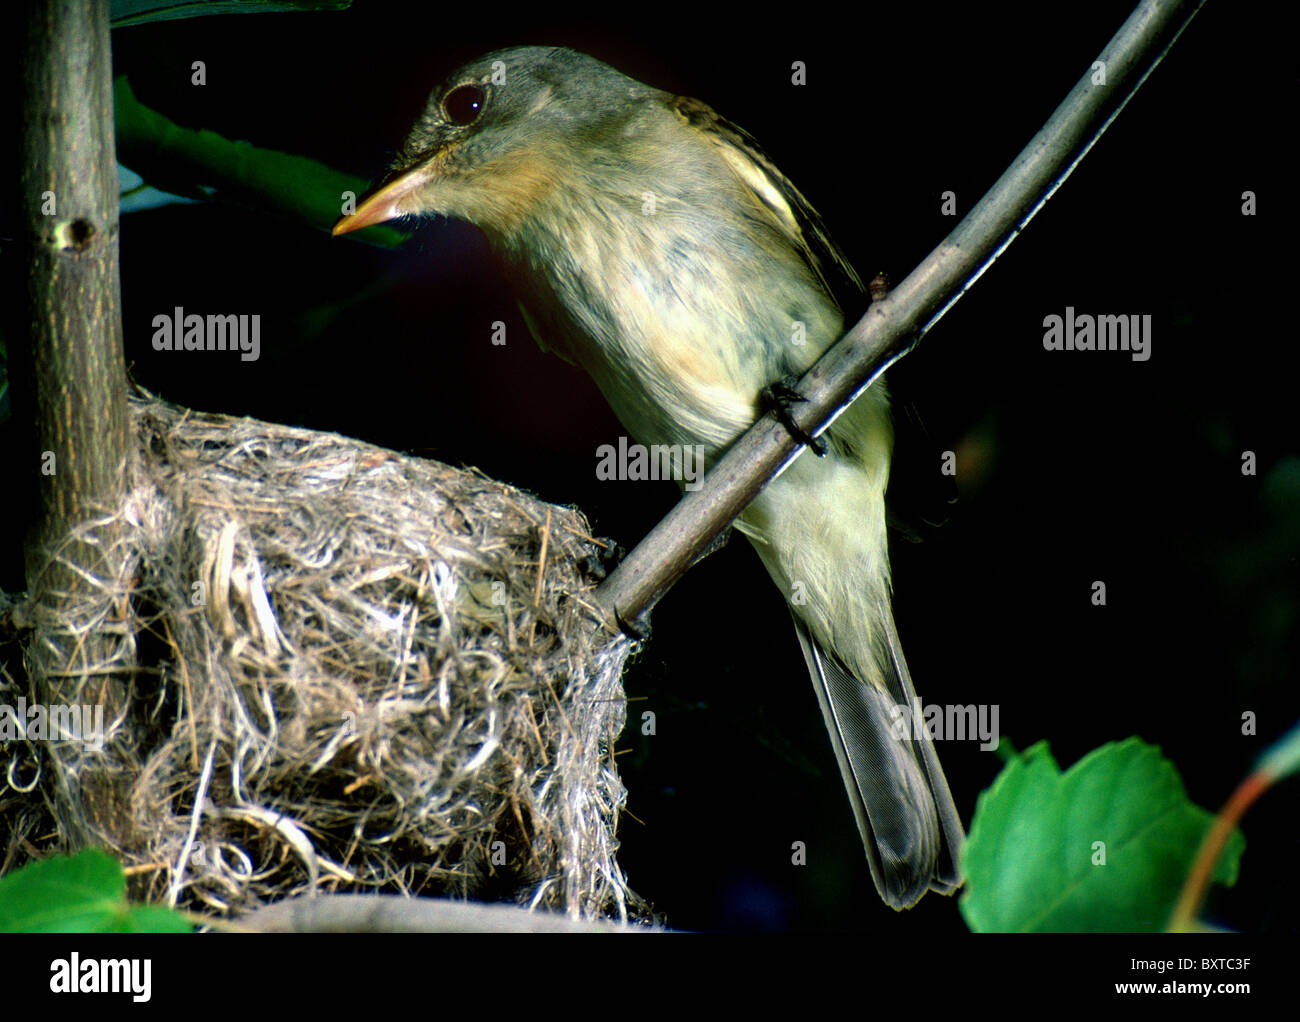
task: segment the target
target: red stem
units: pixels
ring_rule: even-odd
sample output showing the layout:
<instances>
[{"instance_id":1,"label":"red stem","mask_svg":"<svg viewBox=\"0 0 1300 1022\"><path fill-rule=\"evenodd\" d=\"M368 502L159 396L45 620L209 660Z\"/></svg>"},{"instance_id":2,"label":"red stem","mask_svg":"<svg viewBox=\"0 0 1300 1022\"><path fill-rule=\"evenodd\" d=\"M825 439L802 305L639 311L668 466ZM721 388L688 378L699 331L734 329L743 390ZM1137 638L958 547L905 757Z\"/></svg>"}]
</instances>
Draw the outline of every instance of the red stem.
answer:
<instances>
[{"instance_id":1,"label":"red stem","mask_svg":"<svg viewBox=\"0 0 1300 1022\"><path fill-rule=\"evenodd\" d=\"M1167 932L1189 932L1196 929L1195 921L1208 890L1213 870L1229 838L1248 809L1274 782L1274 776L1263 771L1258 771L1248 776L1236 789L1207 832L1168 925Z\"/></svg>"}]
</instances>

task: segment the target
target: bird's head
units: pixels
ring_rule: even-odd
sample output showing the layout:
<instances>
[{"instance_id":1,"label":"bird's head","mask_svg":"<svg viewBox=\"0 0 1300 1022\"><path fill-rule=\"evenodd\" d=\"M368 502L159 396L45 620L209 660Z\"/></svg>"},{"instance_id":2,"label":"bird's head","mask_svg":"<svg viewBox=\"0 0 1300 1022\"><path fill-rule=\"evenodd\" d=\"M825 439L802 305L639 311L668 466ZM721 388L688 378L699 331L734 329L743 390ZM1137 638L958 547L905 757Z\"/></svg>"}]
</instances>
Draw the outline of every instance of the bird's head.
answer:
<instances>
[{"instance_id":1,"label":"bird's head","mask_svg":"<svg viewBox=\"0 0 1300 1022\"><path fill-rule=\"evenodd\" d=\"M591 57L559 47L520 47L493 52L461 67L434 92L384 180L362 199L355 212L338 221L332 233L342 234L405 215L440 214L466 220L493 234L508 236L546 196L578 174L599 173L602 153L613 153L631 136L640 100L656 92Z\"/></svg>"}]
</instances>

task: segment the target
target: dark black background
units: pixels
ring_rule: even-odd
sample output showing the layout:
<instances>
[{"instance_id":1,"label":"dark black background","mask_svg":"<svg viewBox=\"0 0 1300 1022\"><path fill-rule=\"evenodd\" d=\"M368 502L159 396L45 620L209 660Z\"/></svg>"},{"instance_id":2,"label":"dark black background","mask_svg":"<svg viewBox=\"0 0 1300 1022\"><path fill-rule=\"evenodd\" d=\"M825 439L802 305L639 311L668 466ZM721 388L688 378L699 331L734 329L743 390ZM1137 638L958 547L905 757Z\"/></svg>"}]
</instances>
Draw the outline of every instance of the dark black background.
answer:
<instances>
[{"instance_id":1,"label":"dark black background","mask_svg":"<svg viewBox=\"0 0 1300 1022\"><path fill-rule=\"evenodd\" d=\"M1294 58L1280 48L1294 33L1261 7L1210 3L1089 157L1023 235L891 377L895 391L915 403L940 449L958 451L960 501L949 524L922 544L893 546L897 625L925 702L998 704L1002 734L1019 749L1046 738L1063 767L1102 743L1135 734L1164 748L1199 804L1217 809L1264 747L1297 719L1300 534L1294 316ZM179 122L377 177L435 85L464 60L509 44L558 44L584 50L655 86L699 97L753 134L813 203L861 271L903 277L955 224L940 214L940 193L952 190L964 214L1052 112L1130 11L1128 3L852 7L632 6L572 15L497 6L365 4L345 13L205 18L115 31L115 63L143 102ZM123 218L122 250L127 359L135 379L179 404L333 430L485 472L590 515L596 532L631 546L676 499L672 484L596 480L595 449L623 432L585 376L535 348L478 233L460 223L429 222L404 249L388 252L227 206L176 206ZM653 639L625 676L632 718L655 711L657 736L627 730L619 759L630 794L620 857L633 885L677 928L962 930L955 901L933 897L898 917L877 899L787 612L746 542L738 539L695 569L655 610ZM1246 930L1293 930L1300 899L1293 863L1299 850L1295 781L1271 794L1249 816L1241 882L1211 903L1215 921ZM261 313L262 359L153 352L151 318L178 305L199 313ZM1043 318L1070 305L1081 312L1152 315L1153 357L1043 351ZM939 748L965 820L1001 762L968 742ZM1244 190L1259 194L1259 216L1240 215ZM808 866L790 865L791 842L807 842ZM791 61L807 62L807 86L790 85ZM1092 581L1107 582L1108 606L1090 605ZM1258 475L1242 477L1241 451L1258 453ZM1258 714L1258 737L1241 736L1244 711ZM489 343L494 320L508 323L505 347ZM207 85L190 85L192 61L206 62ZM21 588L10 560L2 587Z\"/></svg>"}]
</instances>

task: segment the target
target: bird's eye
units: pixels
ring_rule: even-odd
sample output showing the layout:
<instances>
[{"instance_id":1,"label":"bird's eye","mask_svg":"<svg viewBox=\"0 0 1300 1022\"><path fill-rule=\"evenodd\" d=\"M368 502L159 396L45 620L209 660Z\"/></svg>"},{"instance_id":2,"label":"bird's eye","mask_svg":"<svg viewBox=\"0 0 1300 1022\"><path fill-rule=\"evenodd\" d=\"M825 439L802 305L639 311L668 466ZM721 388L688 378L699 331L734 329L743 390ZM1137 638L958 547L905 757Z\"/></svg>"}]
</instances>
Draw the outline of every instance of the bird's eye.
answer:
<instances>
[{"instance_id":1,"label":"bird's eye","mask_svg":"<svg viewBox=\"0 0 1300 1022\"><path fill-rule=\"evenodd\" d=\"M466 126L472 124L480 115L486 100L485 90L480 86L473 84L466 84L454 88L443 98L442 105L443 111L448 121L456 126Z\"/></svg>"}]
</instances>

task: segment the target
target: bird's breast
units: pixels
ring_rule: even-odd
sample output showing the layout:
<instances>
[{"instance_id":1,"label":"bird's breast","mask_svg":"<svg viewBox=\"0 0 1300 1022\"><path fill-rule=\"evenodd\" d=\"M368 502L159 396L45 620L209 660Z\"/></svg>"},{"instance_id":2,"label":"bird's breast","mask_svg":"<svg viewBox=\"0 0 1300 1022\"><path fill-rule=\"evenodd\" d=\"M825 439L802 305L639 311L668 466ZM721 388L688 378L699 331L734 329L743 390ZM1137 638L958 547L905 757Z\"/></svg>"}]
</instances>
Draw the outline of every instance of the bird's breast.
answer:
<instances>
[{"instance_id":1,"label":"bird's breast","mask_svg":"<svg viewBox=\"0 0 1300 1022\"><path fill-rule=\"evenodd\" d=\"M542 209L503 255L540 342L585 367L625 426L639 442L702 444L711 449L728 444L757 417L759 392L768 383L808 364L838 333L842 317L832 301L809 282L796 253L784 254L752 239L738 226L665 197L655 204L646 195L591 195L582 202L559 202Z\"/></svg>"}]
</instances>

